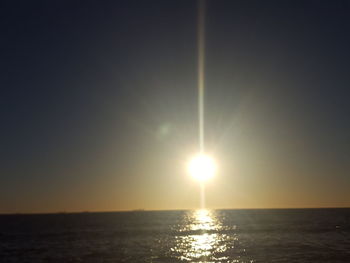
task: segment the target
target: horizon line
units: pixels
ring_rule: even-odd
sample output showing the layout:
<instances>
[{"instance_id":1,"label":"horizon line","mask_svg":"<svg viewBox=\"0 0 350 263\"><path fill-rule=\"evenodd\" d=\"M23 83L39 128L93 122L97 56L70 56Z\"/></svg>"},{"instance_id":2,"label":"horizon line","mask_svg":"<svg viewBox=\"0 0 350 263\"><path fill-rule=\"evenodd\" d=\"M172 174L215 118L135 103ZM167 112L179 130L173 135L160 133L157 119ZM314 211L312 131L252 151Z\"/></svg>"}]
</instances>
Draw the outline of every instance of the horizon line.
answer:
<instances>
[{"instance_id":1,"label":"horizon line","mask_svg":"<svg viewBox=\"0 0 350 263\"><path fill-rule=\"evenodd\" d=\"M173 209L136 209L114 210L99 210L67 211L43 212L14 212L4 213L0 212L0 216L3 215L46 215L53 214L51 215L64 214L74 214L97 213L116 213L139 212L151 212L174 211L180 211L203 210L291 210L314 209L350 209L350 206L323 206L325 207L319 206L321 207L277 207L255 208L207 208L203 209L199 208Z\"/></svg>"}]
</instances>

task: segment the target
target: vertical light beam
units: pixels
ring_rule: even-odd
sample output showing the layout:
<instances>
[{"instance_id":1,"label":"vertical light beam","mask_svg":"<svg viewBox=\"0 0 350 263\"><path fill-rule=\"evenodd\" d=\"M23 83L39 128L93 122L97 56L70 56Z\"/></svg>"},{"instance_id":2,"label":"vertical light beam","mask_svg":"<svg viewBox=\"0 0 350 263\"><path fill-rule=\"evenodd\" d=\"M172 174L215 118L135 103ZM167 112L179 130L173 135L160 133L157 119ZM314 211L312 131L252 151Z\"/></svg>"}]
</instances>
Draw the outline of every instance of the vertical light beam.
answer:
<instances>
[{"instance_id":1,"label":"vertical light beam","mask_svg":"<svg viewBox=\"0 0 350 263\"><path fill-rule=\"evenodd\" d=\"M201 182L200 185L200 205L201 209L205 209L205 186L204 182Z\"/></svg>"},{"instance_id":2,"label":"vertical light beam","mask_svg":"<svg viewBox=\"0 0 350 263\"><path fill-rule=\"evenodd\" d=\"M198 0L198 107L199 129L199 148L201 153L204 153L204 91L205 85L204 86L205 77L204 79L205 57L205 0Z\"/></svg>"},{"instance_id":3,"label":"vertical light beam","mask_svg":"<svg viewBox=\"0 0 350 263\"><path fill-rule=\"evenodd\" d=\"M198 41L197 39L198 47L198 104L199 138L199 149L201 154L203 154L205 149L204 146L204 96L205 80L204 73L205 65L205 0L198 0L198 30L197 28L198 36ZM205 209L205 189L203 181L200 186L200 195L201 209Z\"/></svg>"}]
</instances>

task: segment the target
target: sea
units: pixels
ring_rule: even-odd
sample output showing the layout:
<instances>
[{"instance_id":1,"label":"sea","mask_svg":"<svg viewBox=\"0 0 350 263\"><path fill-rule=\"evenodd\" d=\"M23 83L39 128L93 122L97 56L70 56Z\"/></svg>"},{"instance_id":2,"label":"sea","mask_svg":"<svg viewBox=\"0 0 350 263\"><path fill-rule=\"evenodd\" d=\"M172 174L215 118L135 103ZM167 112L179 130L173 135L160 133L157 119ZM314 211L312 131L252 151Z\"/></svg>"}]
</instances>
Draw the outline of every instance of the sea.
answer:
<instances>
[{"instance_id":1,"label":"sea","mask_svg":"<svg viewBox=\"0 0 350 263\"><path fill-rule=\"evenodd\" d=\"M156 211L145 211L86 213L35 214L0 215L0 262L166 262L300 262L350 262L350 209L294 209L218 210Z\"/></svg>"}]
</instances>

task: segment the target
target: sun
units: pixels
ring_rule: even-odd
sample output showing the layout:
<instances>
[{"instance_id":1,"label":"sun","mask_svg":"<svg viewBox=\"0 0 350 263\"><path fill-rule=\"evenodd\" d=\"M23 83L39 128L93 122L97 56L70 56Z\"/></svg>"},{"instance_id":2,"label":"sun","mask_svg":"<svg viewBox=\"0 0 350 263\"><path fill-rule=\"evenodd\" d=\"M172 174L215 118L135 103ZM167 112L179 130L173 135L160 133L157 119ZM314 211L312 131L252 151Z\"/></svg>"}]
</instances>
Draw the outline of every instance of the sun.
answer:
<instances>
[{"instance_id":1,"label":"sun","mask_svg":"<svg viewBox=\"0 0 350 263\"><path fill-rule=\"evenodd\" d=\"M211 178L215 175L217 167L214 159L208 155L204 154L198 154L195 156L189 161L188 166L188 171L191 176L195 179L201 182L204 182Z\"/></svg>"}]
</instances>

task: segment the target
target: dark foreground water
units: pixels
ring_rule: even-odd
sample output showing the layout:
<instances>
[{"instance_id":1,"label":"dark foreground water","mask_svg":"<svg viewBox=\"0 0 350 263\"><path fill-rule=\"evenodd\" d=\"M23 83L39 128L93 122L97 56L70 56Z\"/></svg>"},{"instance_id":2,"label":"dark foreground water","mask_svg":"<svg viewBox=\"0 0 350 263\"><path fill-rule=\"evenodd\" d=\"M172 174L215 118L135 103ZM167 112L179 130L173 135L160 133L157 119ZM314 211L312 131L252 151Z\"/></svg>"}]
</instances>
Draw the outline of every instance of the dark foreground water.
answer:
<instances>
[{"instance_id":1,"label":"dark foreground water","mask_svg":"<svg viewBox=\"0 0 350 263\"><path fill-rule=\"evenodd\" d=\"M217 210L142 212L65 214L34 215L0 215L0 262L350 262L350 209L304 209L302 210Z\"/></svg>"}]
</instances>

